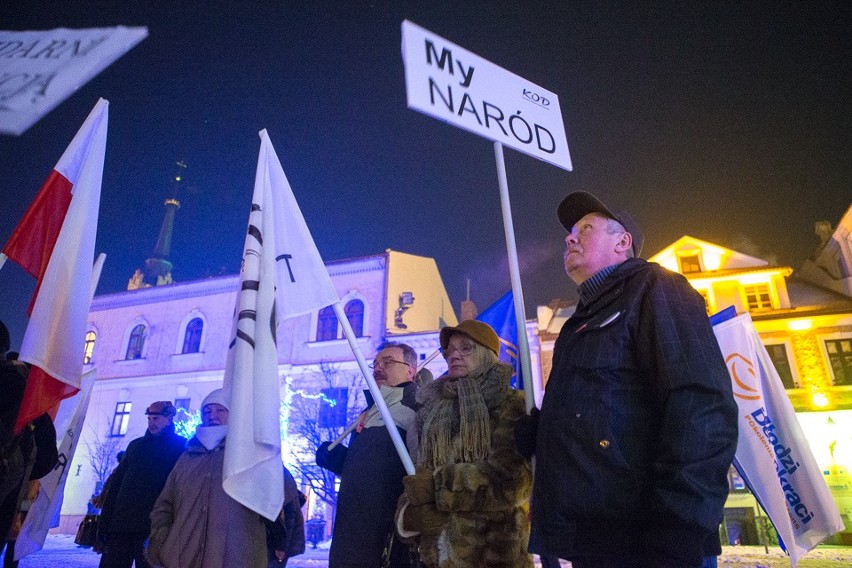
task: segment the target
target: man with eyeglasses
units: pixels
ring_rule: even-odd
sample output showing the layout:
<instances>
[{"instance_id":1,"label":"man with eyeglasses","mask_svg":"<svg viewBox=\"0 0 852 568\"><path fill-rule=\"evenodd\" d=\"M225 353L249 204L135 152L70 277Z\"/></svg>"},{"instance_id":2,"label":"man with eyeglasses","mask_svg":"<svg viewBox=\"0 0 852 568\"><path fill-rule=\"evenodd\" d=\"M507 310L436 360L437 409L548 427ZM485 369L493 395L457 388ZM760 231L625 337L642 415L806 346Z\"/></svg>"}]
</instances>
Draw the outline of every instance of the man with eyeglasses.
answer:
<instances>
[{"instance_id":1,"label":"man with eyeglasses","mask_svg":"<svg viewBox=\"0 0 852 568\"><path fill-rule=\"evenodd\" d=\"M391 540L396 503L403 490L402 478L407 475L376 405L372 404L359 417L358 427L348 448L340 445L329 451L329 442L322 443L316 454L317 464L341 476L332 543L329 555L329 568L381 566L386 546L391 545L387 566L395 568L408 568L410 564L408 545ZM417 386L414 380L417 369L417 353L409 346L402 343L385 343L377 354L372 365L373 375L402 438L406 439L406 432L412 428L417 408L416 398Z\"/></svg>"}]
</instances>

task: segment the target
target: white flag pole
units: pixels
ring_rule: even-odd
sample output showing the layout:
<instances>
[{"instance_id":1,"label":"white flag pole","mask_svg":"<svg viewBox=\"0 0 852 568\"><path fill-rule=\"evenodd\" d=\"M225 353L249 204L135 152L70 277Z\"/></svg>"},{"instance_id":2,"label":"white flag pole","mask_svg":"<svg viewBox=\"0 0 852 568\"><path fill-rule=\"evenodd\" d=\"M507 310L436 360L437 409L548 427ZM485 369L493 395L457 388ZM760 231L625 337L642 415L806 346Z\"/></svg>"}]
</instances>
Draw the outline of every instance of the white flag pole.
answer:
<instances>
[{"instance_id":1,"label":"white flag pole","mask_svg":"<svg viewBox=\"0 0 852 568\"><path fill-rule=\"evenodd\" d=\"M415 472L414 465L384 400L380 390L367 366L366 361L349 322L339 301L333 304L333 308L360 368L379 411L407 473L412 476Z\"/></svg>"},{"instance_id":2,"label":"white flag pole","mask_svg":"<svg viewBox=\"0 0 852 568\"><path fill-rule=\"evenodd\" d=\"M421 363L418 365L417 370L419 372L424 368L441 353L441 349L437 349Z\"/></svg>"},{"instance_id":3,"label":"white flag pole","mask_svg":"<svg viewBox=\"0 0 852 568\"><path fill-rule=\"evenodd\" d=\"M343 442L343 440L355 430L360 422L361 415L349 426L346 429L343 433L328 446L329 451L338 445Z\"/></svg>"},{"instance_id":4,"label":"white flag pole","mask_svg":"<svg viewBox=\"0 0 852 568\"><path fill-rule=\"evenodd\" d=\"M502 144L494 141L494 146L500 192L504 229L506 239L508 260L513 294L515 315L518 333L518 344L522 375L524 384L525 404L528 414L534 406L533 379L529 345L526 329L525 310L519 270L519 266L511 210Z\"/></svg>"}]
</instances>

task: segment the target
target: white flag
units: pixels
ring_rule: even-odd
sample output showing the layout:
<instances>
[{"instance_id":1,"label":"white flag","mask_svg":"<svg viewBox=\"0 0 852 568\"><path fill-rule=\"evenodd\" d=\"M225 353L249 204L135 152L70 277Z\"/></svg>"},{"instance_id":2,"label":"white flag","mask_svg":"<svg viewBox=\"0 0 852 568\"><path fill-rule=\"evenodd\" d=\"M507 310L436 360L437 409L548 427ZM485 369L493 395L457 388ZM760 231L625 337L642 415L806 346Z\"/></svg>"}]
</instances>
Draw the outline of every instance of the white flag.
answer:
<instances>
[{"instance_id":1,"label":"white flag","mask_svg":"<svg viewBox=\"0 0 852 568\"><path fill-rule=\"evenodd\" d=\"M715 333L732 379L733 392L739 408L739 439L734 463L773 523L794 566L800 558L828 537L843 530L844 526L830 492L803 433L782 383L748 315L744 314L713 326Z\"/></svg>"},{"instance_id":2,"label":"white flag","mask_svg":"<svg viewBox=\"0 0 852 568\"><path fill-rule=\"evenodd\" d=\"M62 435L58 448L59 460L54 469L41 479L39 491L24 521L15 546L15 561L42 549L49 529L59 525L59 516L63 501L64 490L69 470L79 442L95 378L95 370L93 369L83 376L81 390L74 396L63 401L60 406L55 423L57 434Z\"/></svg>"},{"instance_id":3,"label":"white flag","mask_svg":"<svg viewBox=\"0 0 852 568\"><path fill-rule=\"evenodd\" d=\"M337 302L339 298L332 284L324 263L318 251L281 165L265 129L260 132L261 146L255 184L255 195L260 184L269 188L271 192L275 233L276 280L278 313L281 319L302 315Z\"/></svg>"},{"instance_id":4,"label":"white flag","mask_svg":"<svg viewBox=\"0 0 852 568\"><path fill-rule=\"evenodd\" d=\"M282 317L294 316L338 301L324 265L317 251L268 136L263 129L250 216L244 249L240 288L224 381L225 396L230 405L229 427L224 460L223 487L232 498L269 519L275 519L283 504L283 477L280 429L280 392L276 338L276 298Z\"/></svg>"}]
</instances>

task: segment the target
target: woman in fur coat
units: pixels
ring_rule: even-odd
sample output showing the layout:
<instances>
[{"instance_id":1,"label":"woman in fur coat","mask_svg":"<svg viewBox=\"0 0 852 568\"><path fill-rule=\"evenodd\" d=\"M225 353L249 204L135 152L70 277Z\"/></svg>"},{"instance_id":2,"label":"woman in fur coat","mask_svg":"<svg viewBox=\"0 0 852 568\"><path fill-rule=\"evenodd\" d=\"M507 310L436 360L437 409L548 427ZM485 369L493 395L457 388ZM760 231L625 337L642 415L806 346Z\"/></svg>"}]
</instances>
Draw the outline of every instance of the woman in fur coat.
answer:
<instances>
[{"instance_id":1,"label":"woman in fur coat","mask_svg":"<svg viewBox=\"0 0 852 568\"><path fill-rule=\"evenodd\" d=\"M402 538L418 539L420 558L424 566L438 568L495 567L533 567L532 559L527 550L529 532L528 507L532 479L530 462L517 452L514 435L515 423L525 414L523 393L510 389L511 367L498 362L499 340L493 329L482 322L467 320L455 327L441 329L440 341L448 366L447 374L421 387L417 399L422 405L415 422L415 431L419 444L416 475L404 477L405 490L398 510L397 527Z\"/></svg>"}]
</instances>

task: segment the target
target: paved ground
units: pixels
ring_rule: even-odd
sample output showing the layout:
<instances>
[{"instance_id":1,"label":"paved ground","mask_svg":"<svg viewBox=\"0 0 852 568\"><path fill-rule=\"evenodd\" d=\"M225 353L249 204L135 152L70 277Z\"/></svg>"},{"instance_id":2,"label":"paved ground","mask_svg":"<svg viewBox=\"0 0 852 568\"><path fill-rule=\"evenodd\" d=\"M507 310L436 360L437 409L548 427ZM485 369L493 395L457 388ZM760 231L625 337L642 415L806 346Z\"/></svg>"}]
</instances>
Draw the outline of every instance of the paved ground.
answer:
<instances>
[{"instance_id":1,"label":"paved ground","mask_svg":"<svg viewBox=\"0 0 852 568\"><path fill-rule=\"evenodd\" d=\"M88 549L78 547L73 541L73 535L49 535L43 550L26 558L20 562L20 568L97 568L100 556ZM779 549L770 549L768 556L762 547L724 547L723 554L719 560L719 568L790 568L790 562ZM849 568L852 564L852 547L819 547L797 563L797 568ZM305 554L294 558L287 564L288 568L326 568L328 564L328 543L323 543L316 549L308 548ZM564 561L563 566L567 568L571 565Z\"/></svg>"}]
</instances>

